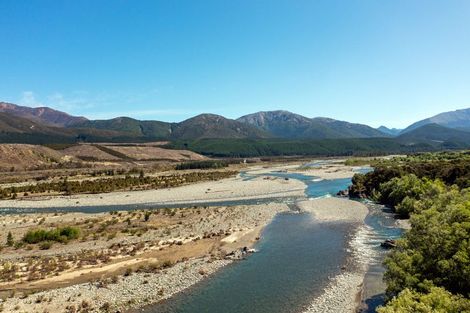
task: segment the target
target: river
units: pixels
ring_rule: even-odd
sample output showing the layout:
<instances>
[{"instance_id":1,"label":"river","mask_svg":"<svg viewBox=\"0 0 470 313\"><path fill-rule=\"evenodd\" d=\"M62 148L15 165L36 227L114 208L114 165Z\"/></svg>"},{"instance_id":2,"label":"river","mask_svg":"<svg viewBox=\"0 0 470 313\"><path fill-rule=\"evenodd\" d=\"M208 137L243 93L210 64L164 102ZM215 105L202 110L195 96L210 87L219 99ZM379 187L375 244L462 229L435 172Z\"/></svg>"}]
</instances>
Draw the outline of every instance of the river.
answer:
<instances>
[{"instance_id":1,"label":"river","mask_svg":"<svg viewBox=\"0 0 470 313\"><path fill-rule=\"evenodd\" d=\"M164 302L146 307L142 311L148 313L169 313L202 312L213 313L226 312L249 313L280 312L291 313L302 312L316 296L320 295L333 277L352 264L350 243L357 230L358 225L343 223L319 223L308 213L286 213L277 215L272 223L266 227L256 248L259 252L242 261L238 261L222 269L211 277ZM380 248L380 242L387 238L395 238L401 236L401 230L397 228L391 214L379 206L368 203L370 210L360 236L361 244L369 248L365 253L370 266L365 278L363 297L363 303L369 306L363 312L373 312L376 306L382 304L384 286L382 282L383 268L381 264L386 252ZM334 196L337 191L346 189L350 183L350 179L321 180L315 177L300 174L273 172L269 174L287 179L299 179L307 185L305 196L310 198ZM3 214L54 211L78 211L91 213L142 208L142 204L141 205L113 206L36 209L25 210L3 208ZM231 205L281 201L288 202L294 206L295 199L265 199L201 204L197 206L212 205ZM254 179L254 175L242 173L243 180ZM155 208L159 205L149 204L149 207ZM364 168L361 172L371 170Z\"/></svg>"},{"instance_id":2,"label":"river","mask_svg":"<svg viewBox=\"0 0 470 313\"><path fill-rule=\"evenodd\" d=\"M146 313L183 313L198 312L217 313L221 312L232 313L274 313L278 312L291 313L303 312L316 296L320 295L332 278L353 262L349 245L358 226L346 223L319 223L308 213L297 214L287 213L278 215L270 225L263 232L262 239L256 247L260 251L243 261L236 262L220 271L210 278L177 295L170 299L141 310ZM366 276L362 303L369 306L363 312L373 312L383 301L384 286L381 282L383 273L382 260L386 253L379 245L385 238L395 238L401 235L401 230L396 227L392 215L381 207L369 203L370 212L360 238L362 246L366 246L367 262L371 264ZM351 179L321 180L314 177L298 174L270 173L275 176L302 180L307 184L306 197L310 198L332 196L338 191L347 188ZM245 174L243 179L253 179L250 175Z\"/></svg>"}]
</instances>

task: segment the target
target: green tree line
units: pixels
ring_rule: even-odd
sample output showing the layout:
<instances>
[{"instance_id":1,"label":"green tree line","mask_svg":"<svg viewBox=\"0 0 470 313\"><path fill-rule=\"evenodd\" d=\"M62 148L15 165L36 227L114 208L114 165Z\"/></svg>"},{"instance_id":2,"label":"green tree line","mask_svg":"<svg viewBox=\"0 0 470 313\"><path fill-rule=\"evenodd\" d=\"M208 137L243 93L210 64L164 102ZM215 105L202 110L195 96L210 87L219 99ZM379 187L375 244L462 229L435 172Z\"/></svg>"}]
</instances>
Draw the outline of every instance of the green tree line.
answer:
<instances>
[{"instance_id":1,"label":"green tree line","mask_svg":"<svg viewBox=\"0 0 470 313\"><path fill-rule=\"evenodd\" d=\"M70 181L66 179L56 182L45 182L21 186L4 188L0 189L0 199L16 198L18 194L29 194L53 192L62 193L68 195L82 193L104 193L119 190L125 190L130 188L149 189L158 189L174 187L193 182L215 180L231 177L238 172L233 171L212 171L208 172L195 172L176 174L157 176L145 176L142 171L139 176L126 175L125 177L100 178L92 180L74 181Z\"/></svg>"},{"instance_id":2,"label":"green tree line","mask_svg":"<svg viewBox=\"0 0 470 313\"><path fill-rule=\"evenodd\" d=\"M384 278L387 285L387 304L377 311L381 313L402 312L470 312L470 206L469 169L470 159L468 153L446 153L426 154L394 159L377 163L373 172L363 175L359 174L354 177L350 192L350 196L366 196L391 207L401 216L410 218L411 229L398 241L397 246L384 261L386 272Z\"/></svg>"}]
</instances>

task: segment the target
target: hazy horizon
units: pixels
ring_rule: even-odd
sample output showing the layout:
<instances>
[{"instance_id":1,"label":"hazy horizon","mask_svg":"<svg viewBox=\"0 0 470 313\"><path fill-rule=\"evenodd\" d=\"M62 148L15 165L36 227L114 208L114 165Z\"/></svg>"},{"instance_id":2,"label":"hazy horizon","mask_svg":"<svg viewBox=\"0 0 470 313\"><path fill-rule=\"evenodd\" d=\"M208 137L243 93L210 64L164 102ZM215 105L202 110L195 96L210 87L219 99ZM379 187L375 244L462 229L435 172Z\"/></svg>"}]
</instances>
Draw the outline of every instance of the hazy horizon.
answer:
<instances>
[{"instance_id":1,"label":"hazy horizon","mask_svg":"<svg viewBox=\"0 0 470 313\"><path fill-rule=\"evenodd\" d=\"M93 119L104 119L123 116L141 119L177 122L202 113L211 113L233 118L260 111L286 110L309 117L326 117L369 125L403 128L416 121L444 112L470 107L470 19L470 3L466 1L402 1L391 2L346 1L213 1L193 2L141 1L61 2L51 1L1 1L0 39L6 48L0 50L0 66L5 74L0 87L0 100L27 106L44 106Z\"/></svg>"}]
</instances>

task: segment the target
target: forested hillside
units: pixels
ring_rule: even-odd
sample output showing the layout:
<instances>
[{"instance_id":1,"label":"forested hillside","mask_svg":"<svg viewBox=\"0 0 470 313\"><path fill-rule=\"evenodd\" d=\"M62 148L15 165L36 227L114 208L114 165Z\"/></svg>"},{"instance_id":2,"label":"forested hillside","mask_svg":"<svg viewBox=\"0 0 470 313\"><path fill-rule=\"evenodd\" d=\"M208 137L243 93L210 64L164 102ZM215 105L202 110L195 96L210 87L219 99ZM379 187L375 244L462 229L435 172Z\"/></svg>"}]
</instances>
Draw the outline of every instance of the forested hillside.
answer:
<instances>
[{"instance_id":1,"label":"forested hillside","mask_svg":"<svg viewBox=\"0 0 470 313\"><path fill-rule=\"evenodd\" d=\"M426 143L420 143L412 145L403 144L392 138L365 138L331 139L312 140L306 139L274 139L207 139L183 141L179 140L169 143L166 148L187 149L205 155L217 157L244 157L277 156L306 155L311 156L335 156L346 155L368 156L389 154L396 153L409 153L425 151L433 151L441 149L441 145L437 147Z\"/></svg>"}]
</instances>

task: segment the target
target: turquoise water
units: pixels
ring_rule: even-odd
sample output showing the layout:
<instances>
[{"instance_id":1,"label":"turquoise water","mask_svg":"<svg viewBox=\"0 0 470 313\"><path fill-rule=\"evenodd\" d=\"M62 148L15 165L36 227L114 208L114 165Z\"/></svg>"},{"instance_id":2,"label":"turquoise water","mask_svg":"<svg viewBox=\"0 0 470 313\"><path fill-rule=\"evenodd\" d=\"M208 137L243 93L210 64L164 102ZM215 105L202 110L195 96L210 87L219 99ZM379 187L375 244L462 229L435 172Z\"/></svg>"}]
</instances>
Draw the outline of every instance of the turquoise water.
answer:
<instances>
[{"instance_id":1,"label":"turquoise water","mask_svg":"<svg viewBox=\"0 0 470 313\"><path fill-rule=\"evenodd\" d=\"M264 203L267 201L272 202L277 202L286 201L285 198L269 198L269 200L263 199L251 199L227 201L218 201L202 202L195 204L188 205L187 203L163 204L155 203L134 204L116 205L83 206L78 205L74 207L58 207L36 208L10 208L6 206L0 208L0 214L24 214L40 212L43 213L68 212L98 213L114 211L127 211L139 209L150 209L173 208L191 207L222 206L247 205L252 205ZM291 201L294 199L288 200L287 201Z\"/></svg>"},{"instance_id":2,"label":"turquoise water","mask_svg":"<svg viewBox=\"0 0 470 313\"><path fill-rule=\"evenodd\" d=\"M350 261L347 243L354 228L353 225L341 223L318 224L309 214L279 214L264 231L262 237L256 248L260 251L243 261L236 262L222 269L212 277L162 303L147 307L143 311L147 313L224 312L253 312L257 313L272 312L284 312L289 313L302 312L315 296L321 293L331 277L337 275ZM380 242L387 238L395 238L401 236L401 231L395 227L392 215L378 206L372 209L366 220L366 224L370 227L370 233L366 239L367 243L376 252L365 281L364 302L370 307L363 312L373 312L376 306L382 304L384 287L381 283L383 272L382 261L386 252L380 249ZM351 179L321 180L307 175L287 173L269 173L270 176L301 180L307 185L305 196L311 198L335 195L339 190L347 189ZM46 211L105 212L115 210L131 210L146 207L150 208L167 207L156 204L109 206L65 208L51 208ZM197 206L252 204L277 201L293 204L295 199L260 199L255 200L203 203ZM38 211L45 212L44 209L19 210L4 208L3 213L25 213ZM246 180L253 179L256 175L241 174ZM363 169L359 172L366 172L371 169ZM184 207L184 203L173 206Z\"/></svg>"},{"instance_id":3,"label":"turquoise water","mask_svg":"<svg viewBox=\"0 0 470 313\"><path fill-rule=\"evenodd\" d=\"M340 273L342 267L347 267L351 259L347 249L350 236L355 226L343 223L318 224L309 214L279 214L265 230L258 246L259 252L251 256L247 260L236 262L216 273L213 277L202 282L164 302L144 308L143 313L187 313L194 312L217 313L221 312L234 313L274 313L278 312L289 313L302 312L311 303L312 299L323 291L330 278ZM380 242L387 238L395 238L401 236L401 230L397 229L392 215L378 206L372 209L366 220L369 230L365 241L375 253L366 277L365 296L363 300L369 307L363 312L374 312L375 308L383 302L384 287L381 283L383 272L382 260L387 252L380 248ZM307 184L306 197L313 198L336 194L337 191L346 189L351 179L321 180L300 174L278 173L271 173L268 175L303 180ZM244 179L253 179L254 176L245 175ZM371 169L365 169L360 172L366 172Z\"/></svg>"},{"instance_id":4,"label":"turquoise water","mask_svg":"<svg viewBox=\"0 0 470 313\"><path fill-rule=\"evenodd\" d=\"M314 221L309 214L281 214L264 230L262 242L256 248L260 251L243 261L238 261L220 271L213 277L180 294L162 303L147 308L142 312L151 313L188 313L192 312L221 313L235 313L250 312L254 313L299 312L308 305L312 297L320 293L328 282L328 277L333 277L341 271L341 267L347 262L347 253L344 248L351 228L346 224L320 224Z\"/></svg>"},{"instance_id":5,"label":"turquoise water","mask_svg":"<svg viewBox=\"0 0 470 313\"><path fill-rule=\"evenodd\" d=\"M96 213L115 211L124 211L140 209L178 208L187 206L187 203L163 204L155 203L117 205L83 206L78 204L74 207L58 207L36 208L10 208L6 206L0 208L0 214L24 214L40 212L44 213L65 212L73 212ZM318 182L314 182L314 177L299 174L277 173L270 173L269 176L274 176L284 178L297 179L302 181L307 184L306 194L310 197L318 197L326 195L334 195L341 189L346 189L350 183L350 179L328 180L323 180ZM218 201L202 202L191 205L201 207L212 206L254 205L269 202L286 202L290 203L294 202L296 198L274 198L265 199L251 199L227 201ZM259 176L267 176L265 175L248 175L242 172L241 176L246 180L254 179Z\"/></svg>"},{"instance_id":6,"label":"turquoise water","mask_svg":"<svg viewBox=\"0 0 470 313\"><path fill-rule=\"evenodd\" d=\"M350 261L346 246L354 227L350 224L340 223L318 223L308 213L298 214L287 213L278 215L270 225L264 230L261 241L256 248L260 251L243 261L238 261L227 267L222 269L211 278L161 303L147 307L142 312L149 313L185 313L196 312L217 313L221 312L236 313L300 312L308 306L312 298L321 293L331 278L340 273L342 267ZM350 179L314 181L313 177L300 174L272 173L269 175L302 180L307 184L306 197L317 197L335 193L339 190L347 188L350 183ZM245 180L254 178L246 175Z\"/></svg>"},{"instance_id":7,"label":"turquoise water","mask_svg":"<svg viewBox=\"0 0 470 313\"><path fill-rule=\"evenodd\" d=\"M318 178L313 176L305 175L298 173L293 173L273 172L266 175L253 175L243 174L242 177L246 180L254 179L259 176L271 176L284 178L295 179L299 180L305 183L307 186L305 193L306 197L313 198L320 197L329 195L334 196L338 191L346 189L351 183L351 178L328 180L322 180Z\"/></svg>"}]
</instances>

